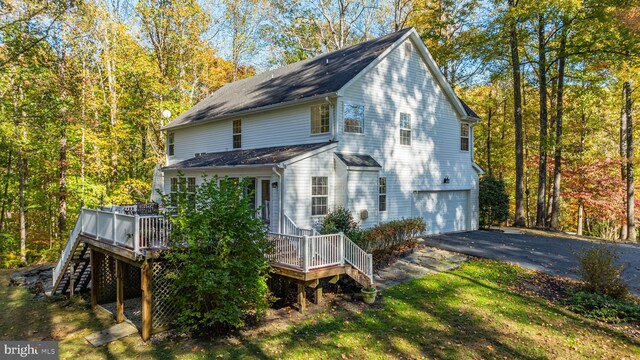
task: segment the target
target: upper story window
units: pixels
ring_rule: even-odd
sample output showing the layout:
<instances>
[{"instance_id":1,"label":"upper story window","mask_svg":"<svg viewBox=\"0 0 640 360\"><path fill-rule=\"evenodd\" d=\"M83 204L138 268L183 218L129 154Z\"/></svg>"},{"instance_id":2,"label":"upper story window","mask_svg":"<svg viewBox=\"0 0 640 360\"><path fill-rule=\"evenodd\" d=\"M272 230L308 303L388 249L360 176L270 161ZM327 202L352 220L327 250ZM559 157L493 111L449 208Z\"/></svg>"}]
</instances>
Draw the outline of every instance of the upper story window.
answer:
<instances>
[{"instance_id":1,"label":"upper story window","mask_svg":"<svg viewBox=\"0 0 640 360\"><path fill-rule=\"evenodd\" d=\"M167 152L168 156L173 156L174 154L175 147L174 142L174 133L172 132L168 132L170 133L167 133L166 141L167 145Z\"/></svg>"},{"instance_id":2,"label":"upper story window","mask_svg":"<svg viewBox=\"0 0 640 360\"><path fill-rule=\"evenodd\" d=\"M411 115L407 113L400 113L400 143L403 145L411 145Z\"/></svg>"},{"instance_id":3,"label":"upper story window","mask_svg":"<svg viewBox=\"0 0 640 360\"><path fill-rule=\"evenodd\" d=\"M364 106L362 105L344 104L344 132L359 133L364 134Z\"/></svg>"},{"instance_id":4,"label":"upper story window","mask_svg":"<svg viewBox=\"0 0 640 360\"><path fill-rule=\"evenodd\" d=\"M233 120L232 124L233 130L233 149L237 149L241 148L241 121L242 120L238 119L237 120Z\"/></svg>"},{"instance_id":5,"label":"upper story window","mask_svg":"<svg viewBox=\"0 0 640 360\"><path fill-rule=\"evenodd\" d=\"M387 210L387 195L386 186L386 177L380 177L379 180L379 211L383 212Z\"/></svg>"},{"instance_id":6,"label":"upper story window","mask_svg":"<svg viewBox=\"0 0 640 360\"><path fill-rule=\"evenodd\" d=\"M328 104L322 104L322 105L311 106L311 134L322 134L330 132L330 113Z\"/></svg>"},{"instance_id":7,"label":"upper story window","mask_svg":"<svg viewBox=\"0 0 640 360\"><path fill-rule=\"evenodd\" d=\"M328 211L328 177L312 177L311 192L311 208L312 216L319 215L326 215Z\"/></svg>"},{"instance_id":8,"label":"upper story window","mask_svg":"<svg viewBox=\"0 0 640 360\"><path fill-rule=\"evenodd\" d=\"M460 149L463 151L469 151L470 143L469 145L470 139L470 133L469 124L461 124L461 135L460 139L461 143L460 144Z\"/></svg>"}]
</instances>

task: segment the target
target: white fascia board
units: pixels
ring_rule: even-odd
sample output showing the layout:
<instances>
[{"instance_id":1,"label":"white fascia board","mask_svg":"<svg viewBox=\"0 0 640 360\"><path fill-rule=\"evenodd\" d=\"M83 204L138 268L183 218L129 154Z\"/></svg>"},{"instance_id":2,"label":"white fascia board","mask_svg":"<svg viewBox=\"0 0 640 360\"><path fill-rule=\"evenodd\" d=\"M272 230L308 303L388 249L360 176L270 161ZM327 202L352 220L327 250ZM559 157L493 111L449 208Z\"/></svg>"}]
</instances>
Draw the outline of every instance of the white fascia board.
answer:
<instances>
[{"instance_id":1,"label":"white fascia board","mask_svg":"<svg viewBox=\"0 0 640 360\"><path fill-rule=\"evenodd\" d=\"M324 146L319 148L312 151L306 152L293 158L284 161L276 165L280 168L284 168L287 166L305 159L319 154L330 150L334 150L337 146L338 142L329 142Z\"/></svg>"}]
</instances>

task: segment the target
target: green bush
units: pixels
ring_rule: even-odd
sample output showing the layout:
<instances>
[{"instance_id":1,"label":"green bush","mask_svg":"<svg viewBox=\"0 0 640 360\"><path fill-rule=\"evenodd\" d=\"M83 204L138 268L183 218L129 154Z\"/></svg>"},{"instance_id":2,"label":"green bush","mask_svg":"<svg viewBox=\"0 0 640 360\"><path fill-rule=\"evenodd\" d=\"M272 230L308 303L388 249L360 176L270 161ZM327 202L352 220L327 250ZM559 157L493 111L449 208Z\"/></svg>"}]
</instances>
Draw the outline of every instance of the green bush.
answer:
<instances>
[{"instance_id":1,"label":"green bush","mask_svg":"<svg viewBox=\"0 0 640 360\"><path fill-rule=\"evenodd\" d=\"M409 219L394 220L386 223L380 224L366 231L359 242L355 241L359 245L367 252L387 252L411 239L418 237L426 231L426 225L423 219L419 218L407 218Z\"/></svg>"},{"instance_id":2,"label":"green bush","mask_svg":"<svg viewBox=\"0 0 640 360\"><path fill-rule=\"evenodd\" d=\"M503 222L508 219L509 203L509 196L505 189L505 185L503 180L488 176L485 176L480 179L479 190L479 216L480 226L483 228Z\"/></svg>"},{"instance_id":3,"label":"green bush","mask_svg":"<svg viewBox=\"0 0 640 360\"><path fill-rule=\"evenodd\" d=\"M359 229L359 224L354 218L350 210L344 207L340 206L325 215L320 225L319 233L326 234L342 232L348 235L353 231Z\"/></svg>"},{"instance_id":4,"label":"green bush","mask_svg":"<svg viewBox=\"0 0 640 360\"><path fill-rule=\"evenodd\" d=\"M583 315L586 317L595 319L606 322L615 323L621 323L640 322L640 306L636 303L629 300L612 298L608 296L590 292L580 291L573 294L566 302L570 310Z\"/></svg>"},{"instance_id":5,"label":"green bush","mask_svg":"<svg viewBox=\"0 0 640 360\"><path fill-rule=\"evenodd\" d=\"M180 187L174 196L176 205L173 216L168 216L172 224L172 238L175 242L166 254L171 270L168 276L180 311L175 322L184 329L190 331L205 331L227 326L238 328L244 326L246 320L263 316L269 304L269 293L267 285L268 271L266 234L261 220L257 218L245 191L246 183L228 179L221 180L219 187L217 176L197 187L195 195L188 193L186 186ZM169 203L168 197L162 200Z\"/></svg>"},{"instance_id":6,"label":"green bush","mask_svg":"<svg viewBox=\"0 0 640 360\"><path fill-rule=\"evenodd\" d=\"M624 267L615 264L618 258L617 253L618 248L600 244L586 249L582 248L577 255L580 265L579 271L584 282L584 289L587 291L609 296L615 298L621 298L627 295L628 291L627 287L622 278Z\"/></svg>"}]
</instances>

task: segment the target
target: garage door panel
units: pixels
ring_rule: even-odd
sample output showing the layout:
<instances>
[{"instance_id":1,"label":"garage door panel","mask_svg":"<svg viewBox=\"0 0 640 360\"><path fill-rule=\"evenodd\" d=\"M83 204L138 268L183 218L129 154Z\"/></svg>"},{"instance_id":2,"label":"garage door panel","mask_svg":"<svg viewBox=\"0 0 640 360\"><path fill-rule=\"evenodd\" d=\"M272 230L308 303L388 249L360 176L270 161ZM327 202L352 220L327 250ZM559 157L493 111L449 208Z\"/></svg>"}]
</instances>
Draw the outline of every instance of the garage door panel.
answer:
<instances>
[{"instance_id":1,"label":"garage door panel","mask_svg":"<svg viewBox=\"0 0 640 360\"><path fill-rule=\"evenodd\" d=\"M414 195L414 216L423 218L427 226L427 234L435 234L462 231L467 231L468 209L468 191L443 191L435 192L419 192Z\"/></svg>"}]
</instances>

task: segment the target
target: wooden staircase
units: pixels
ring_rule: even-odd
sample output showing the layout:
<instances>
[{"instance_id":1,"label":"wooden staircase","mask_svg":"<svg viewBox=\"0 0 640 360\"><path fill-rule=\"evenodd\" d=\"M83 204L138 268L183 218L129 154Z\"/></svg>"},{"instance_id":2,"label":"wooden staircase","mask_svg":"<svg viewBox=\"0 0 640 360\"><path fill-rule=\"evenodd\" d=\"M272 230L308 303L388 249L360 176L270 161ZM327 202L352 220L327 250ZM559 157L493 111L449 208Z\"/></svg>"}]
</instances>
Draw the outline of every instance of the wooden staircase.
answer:
<instances>
[{"instance_id":1,"label":"wooden staircase","mask_svg":"<svg viewBox=\"0 0 640 360\"><path fill-rule=\"evenodd\" d=\"M53 271L52 286L50 294L58 293L63 294L69 292L72 294L78 291L85 291L89 287L90 281L90 252L87 244L81 240L80 235L82 224L80 216L75 224L74 228L70 234L66 245L56 266Z\"/></svg>"}]
</instances>

